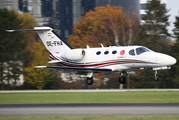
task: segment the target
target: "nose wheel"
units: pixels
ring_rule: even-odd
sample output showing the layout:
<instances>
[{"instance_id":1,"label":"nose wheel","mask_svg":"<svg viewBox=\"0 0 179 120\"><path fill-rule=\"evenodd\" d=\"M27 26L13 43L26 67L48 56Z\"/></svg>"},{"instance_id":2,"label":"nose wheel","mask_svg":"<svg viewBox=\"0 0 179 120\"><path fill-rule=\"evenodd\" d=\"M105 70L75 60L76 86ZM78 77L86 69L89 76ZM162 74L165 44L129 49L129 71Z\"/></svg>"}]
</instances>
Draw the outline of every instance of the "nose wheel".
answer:
<instances>
[{"instance_id":1,"label":"nose wheel","mask_svg":"<svg viewBox=\"0 0 179 120\"><path fill-rule=\"evenodd\" d=\"M157 81L159 80L159 76L157 72L157 70L155 70L154 73L154 80Z\"/></svg>"}]
</instances>

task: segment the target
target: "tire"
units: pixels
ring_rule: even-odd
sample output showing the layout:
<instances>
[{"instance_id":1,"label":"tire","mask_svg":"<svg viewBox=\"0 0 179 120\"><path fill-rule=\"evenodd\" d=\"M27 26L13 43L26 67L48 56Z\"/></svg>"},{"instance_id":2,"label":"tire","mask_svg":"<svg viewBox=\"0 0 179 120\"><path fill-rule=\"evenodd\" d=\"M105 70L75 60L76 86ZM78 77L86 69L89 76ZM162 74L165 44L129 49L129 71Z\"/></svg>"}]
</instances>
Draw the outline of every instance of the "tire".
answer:
<instances>
[{"instance_id":1,"label":"tire","mask_svg":"<svg viewBox=\"0 0 179 120\"><path fill-rule=\"evenodd\" d=\"M121 76L119 79L119 83L124 84L126 83L126 77L125 76Z\"/></svg>"},{"instance_id":2,"label":"tire","mask_svg":"<svg viewBox=\"0 0 179 120\"><path fill-rule=\"evenodd\" d=\"M154 80L157 81L159 80L159 76L157 74L154 76Z\"/></svg>"},{"instance_id":3,"label":"tire","mask_svg":"<svg viewBox=\"0 0 179 120\"><path fill-rule=\"evenodd\" d=\"M93 78L91 78L87 77L86 82L88 85L92 85L94 81Z\"/></svg>"}]
</instances>

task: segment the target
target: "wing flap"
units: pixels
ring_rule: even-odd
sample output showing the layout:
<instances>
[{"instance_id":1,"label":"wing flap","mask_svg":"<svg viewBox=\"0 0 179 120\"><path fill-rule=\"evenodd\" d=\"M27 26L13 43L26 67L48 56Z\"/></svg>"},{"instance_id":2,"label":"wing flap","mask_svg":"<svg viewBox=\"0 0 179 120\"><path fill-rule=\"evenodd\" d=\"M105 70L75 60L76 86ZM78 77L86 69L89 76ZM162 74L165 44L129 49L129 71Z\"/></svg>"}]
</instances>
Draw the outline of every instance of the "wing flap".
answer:
<instances>
[{"instance_id":1,"label":"wing flap","mask_svg":"<svg viewBox=\"0 0 179 120\"><path fill-rule=\"evenodd\" d=\"M95 68L89 68L75 67L71 67L57 66L37 66L34 68L45 68L54 69L67 70L72 71L70 70L76 71L80 71L85 72L83 71L90 72L90 71L97 72L111 72L112 70L111 69L107 69Z\"/></svg>"},{"instance_id":2,"label":"wing flap","mask_svg":"<svg viewBox=\"0 0 179 120\"><path fill-rule=\"evenodd\" d=\"M63 61L60 60L53 60L51 61L47 62L49 63L58 63Z\"/></svg>"}]
</instances>

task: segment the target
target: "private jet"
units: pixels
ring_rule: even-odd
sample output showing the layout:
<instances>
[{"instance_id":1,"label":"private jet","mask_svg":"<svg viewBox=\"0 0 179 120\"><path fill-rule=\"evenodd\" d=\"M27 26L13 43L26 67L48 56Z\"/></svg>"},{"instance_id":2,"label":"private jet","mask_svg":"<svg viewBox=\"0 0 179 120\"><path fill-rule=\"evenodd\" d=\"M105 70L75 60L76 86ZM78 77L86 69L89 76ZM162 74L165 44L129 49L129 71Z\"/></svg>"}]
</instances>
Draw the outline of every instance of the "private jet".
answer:
<instances>
[{"instance_id":1,"label":"private jet","mask_svg":"<svg viewBox=\"0 0 179 120\"><path fill-rule=\"evenodd\" d=\"M119 83L124 84L126 81L126 76L128 76L127 70L128 71L138 69L145 69L150 68L154 70L154 78L157 82L159 79L159 77L157 73L158 70L170 69L172 65L176 64L176 60L174 57L161 53L155 52L143 46L122 46L118 47L116 46L104 47L101 43L101 47L95 48L90 48L87 44L87 48L83 49L84 48L75 49L71 46L56 33L55 30L49 27L34 27L34 29L16 30L5 30L9 32L20 31L36 31L38 35L49 52L50 54L48 59L52 60L47 63L58 63L61 65L59 66L35 66L35 68L47 68L54 69L59 72L68 73L73 73L82 75L86 77L86 82L88 85L92 85L94 81L93 77L95 73L119 73L120 75L119 79Z\"/></svg>"}]
</instances>

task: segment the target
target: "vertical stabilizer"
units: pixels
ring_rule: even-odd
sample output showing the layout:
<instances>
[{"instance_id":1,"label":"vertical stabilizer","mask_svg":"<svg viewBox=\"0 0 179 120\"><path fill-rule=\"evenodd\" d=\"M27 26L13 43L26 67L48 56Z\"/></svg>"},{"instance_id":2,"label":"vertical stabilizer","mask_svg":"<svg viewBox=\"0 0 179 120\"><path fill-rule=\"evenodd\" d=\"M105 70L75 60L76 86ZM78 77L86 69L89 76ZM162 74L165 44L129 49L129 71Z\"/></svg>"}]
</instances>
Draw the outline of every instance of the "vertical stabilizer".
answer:
<instances>
[{"instance_id":1,"label":"vertical stabilizer","mask_svg":"<svg viewBox=\"0 0 179 120\"><path fill-rule=\"evenodd\" d=\"M66 41L61 39L58 35L52 28L48 27L34 27L35 30L41 39L47 49L50 53L54 55L56 54L60 54L65 51L67 51L73 49Z\"/></svg>"},{"instance_id":2,"label":"vertical stabilizer","mask_svg":"<svg viewBox=\"0 0 179 120\"><path fill-rule=\"evenodd\" d=\"M36 31L39 36L41 39L43 43L47 49L50 53L50 54L49 58L53 60L60 60L56 57L58 56L62 55L60 54L62 53L69 50L73 49L70 45L57 34L52 28L48 27L34 27L34 29L30 29L16 30L6 30L7 32L22 31Z\"/></svg>"}]
</instances>

